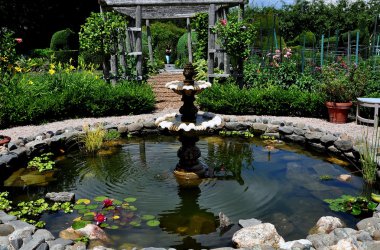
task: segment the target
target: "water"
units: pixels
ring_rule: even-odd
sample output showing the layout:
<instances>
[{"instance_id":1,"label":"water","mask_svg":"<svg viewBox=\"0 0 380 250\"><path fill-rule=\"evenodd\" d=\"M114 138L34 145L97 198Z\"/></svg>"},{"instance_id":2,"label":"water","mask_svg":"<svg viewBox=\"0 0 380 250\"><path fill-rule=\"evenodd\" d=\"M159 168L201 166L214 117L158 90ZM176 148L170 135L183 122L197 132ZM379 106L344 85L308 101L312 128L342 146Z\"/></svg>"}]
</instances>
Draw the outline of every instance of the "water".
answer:
<instances>
[{"instance_id":1,"label":"water","mask_svg":"<svg viewBox=\"0 0 380 250\"><path fill-rule=\"evenodd\" d=\"M354 216L332 212L322 200L328 198L336 198L342 194L361 195L364 181L355 175L350 182L341 182L337 180L322 181L318 178L322 175L330 175L334 177L351 171L327 161L328 156L305 151L301 147L284 145L275 152L268 152L260 140L252 139L209 137L201 137L197 145L202 153L201 160L216 170L217 178L204 180L198 188L188 189L180 188L172 172L178 162L177 151L181 145L174 137L160 137L134 138L127 141L114 154L105 156L84 156L78 152L72 153L57 162L56 180L45 187L7 188L15 200L36 198L47 192L58 191L70 191L75 193L77 199L82 198L92 199L100 195L121 200L127 197L138 198L133 204L137 209L134 213L137 217L147 214L156 216L160 223L159 227L148 227L143 220L140 227L122 226L118 230L105 229L112 241L111 247L129 246L146 247L152 246L171 247L179 249L194 249L230 246L233 233L239 229L237 223L239 219L255 218L275 225L279 233L287 240L297 239L306 237L309 230L321 216L328 215L339 217L350 227L358 221ZM68 215L61 213L44 215L42 219L47 222L47 228L57 235L62 230L70 226L73 219L79 216L76 212ZM235 223L228 232L219 232L217 218L219 212L223 212Z\"/></svg>"}]
</instances>

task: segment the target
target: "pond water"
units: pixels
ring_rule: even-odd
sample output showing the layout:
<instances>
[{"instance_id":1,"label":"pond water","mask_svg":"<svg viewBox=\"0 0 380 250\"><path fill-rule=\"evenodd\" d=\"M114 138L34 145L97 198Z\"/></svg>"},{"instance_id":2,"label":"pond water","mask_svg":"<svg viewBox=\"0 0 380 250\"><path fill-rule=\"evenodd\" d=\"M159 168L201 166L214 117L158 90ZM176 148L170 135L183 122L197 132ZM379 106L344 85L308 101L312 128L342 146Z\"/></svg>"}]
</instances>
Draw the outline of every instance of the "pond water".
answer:
<instances>
[{"instance_id":1,"label":"pond water","mask_svg":"<svg viewBox=\"0 0 380 250\"><path fill-rule=\"evenodd\" d=\"M306 237L309 230L321 216L328 215L340 217L348 226L352 226L358 221L354 216L332 212L322 199L335 198L344 194L359 195L363 193L363 180L355 175L350 182L342 182L335 179L327 181L320 180L320 176L327 175L334 177L344 173L349 173L349 169L331 162L333 157L304 150L297 146L283 145L269 153L262 140L255 139L208 137L201 137L197 144L202 153L201 160L215 169L216 177L204 180L197 188L180 188L172 172L178 162L177 151L181 145L175 137L160 136L158 137L133 138L125 141L113 154L101 156L85 156L77 151L58 160L54 181L43 187L1 187L11 192L11 197L17 200L41 197L45 192L60 191L70 191L76 193L76 199L84 198L93 200L96 196L104 196L122 201L129 196L137 199L133 203L134 210L122 211L118 229L105 229L112 242L109 246L117 248L132 246L144 247L155 246L182 249L214 248L224 246L230 246L233 233L239 229L238 220L254 218L274 224L281 235L287 240L297 239ZM80 216L76 209L73 214L45 214L42 219L47 223L47 228L57 235L60 231L69 227L75 217ZM226 214L234 224L227 232L219 232L218 212ZM159 226L151 227L146 225L146 221L139 220L139 227L128 224L132 220L140 219L145 215L152 215L160 222Z\"/></svg>"}]
</instances>

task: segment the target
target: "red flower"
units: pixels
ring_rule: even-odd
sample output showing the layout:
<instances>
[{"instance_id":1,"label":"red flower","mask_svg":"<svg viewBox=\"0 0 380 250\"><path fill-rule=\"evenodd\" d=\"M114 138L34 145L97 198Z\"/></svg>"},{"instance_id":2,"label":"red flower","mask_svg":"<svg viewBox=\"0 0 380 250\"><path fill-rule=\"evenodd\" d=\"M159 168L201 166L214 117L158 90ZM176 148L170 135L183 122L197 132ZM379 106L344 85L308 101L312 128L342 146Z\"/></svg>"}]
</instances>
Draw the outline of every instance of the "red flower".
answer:
<instances>
[{"instance_id":1,"label":"red flower","mask_svg":"<svg viewBox=\"0 0 380 250\"><path fill-rule=\"evenodd\" d=\"M226 26L227 22L227 20L226 19L222 19L221 18L220 23L222 26Z\"/></svg>"},{"instance_id":2,"label":"red flower","mask_svg":"<svg viewBox=\"0 0 380 250\"><path fill-rule=\"evenodd\" d=\"M105 199L104 201L103 199L103 207L107 208L108 207L112 206L113 204L113 200L109 199Z\"/></svg>"},{"instance_id":3,"label":"red flower","mask_svg":"<svg viewBox=\"0 0 380 250\"><path fill-rule=\"evenodd\" d=\"M15 38L15 41L19 44L23 42L23 39L21 38Z\"/></svg>"},{"instance_id":4,"label":"red flower","mask_svg":"<svg viewBox=\"0 0 380 250\"><path fill-rule=\"evenodd\" d=\"M94 215L94 220L96 221L97 225L98 225L106 221L107 217L106 219L106 216L101 213L96 213L95 217Z\"/></svg>"}]
</instances>

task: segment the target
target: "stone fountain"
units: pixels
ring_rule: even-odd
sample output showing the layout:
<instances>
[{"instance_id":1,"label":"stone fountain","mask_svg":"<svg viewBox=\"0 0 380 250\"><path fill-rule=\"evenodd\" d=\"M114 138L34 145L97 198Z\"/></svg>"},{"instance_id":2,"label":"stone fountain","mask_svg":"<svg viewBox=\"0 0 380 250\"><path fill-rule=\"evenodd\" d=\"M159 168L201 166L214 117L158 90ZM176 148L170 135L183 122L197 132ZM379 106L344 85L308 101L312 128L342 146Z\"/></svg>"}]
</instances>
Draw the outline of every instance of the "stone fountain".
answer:
<instances>
[{"instance_id":1,"label":"stone fountain","mask_svg":"<svg viewBox=\"0 0 380 250\"><path fill-rule=\"evenodd\" d=\"M200 134L205 133L209 130L218 128L222 123L221 117L210 113L199 114L198 109L194 104L195 96L207 88L211 87L211 83L204 81L194 81L193 78L196 74L192 63L185 64L183 76L184 74L185 78L184 82L178 81L174 81L166 83L166 87L172 90L176 93L182 96L183 105L179 110L180 114L174 113L165 115L156 120L156 125L162 129L166 129L173 133L177 133L179 136L179 140L182 144L177 154L180 160L174 171L176 177L180 184L185 185L193 185L201 181L201 178L206 177L210 175L206 165L199 161L201 154L200 150L196 145Z\"/></svg>"}]
</instances>

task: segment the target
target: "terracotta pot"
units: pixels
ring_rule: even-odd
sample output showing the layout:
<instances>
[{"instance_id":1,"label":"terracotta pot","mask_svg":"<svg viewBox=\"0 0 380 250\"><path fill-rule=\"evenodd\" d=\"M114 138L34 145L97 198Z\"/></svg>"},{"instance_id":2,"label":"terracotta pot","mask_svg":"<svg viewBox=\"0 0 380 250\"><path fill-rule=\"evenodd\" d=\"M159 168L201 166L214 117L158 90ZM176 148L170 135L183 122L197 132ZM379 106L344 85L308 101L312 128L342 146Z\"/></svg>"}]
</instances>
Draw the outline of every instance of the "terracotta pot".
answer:
<instances>
[{"instance_id":1,"label":"terracotta pot","mask_svg":"<svg viewBox=\"0 0 380 250\"><path fill-rule=\"evenodd\" d=\"M325 104L328 109L329 119L330 122L335 123L346 123L347 121L348 114L353 104L352 103L352 102L343 103L327 102Z\"/></svg>"},{"instance_id":2,"label":"terracotta pot","mask_svg":"<svg viewBox=\"0 0 380 250\"><path fill-rule=\"evenodd\" d=\"M7 136L1 136L0 139L0 146L1 146L10 142L11 138Z\"/></svg>"}]
</instances>

